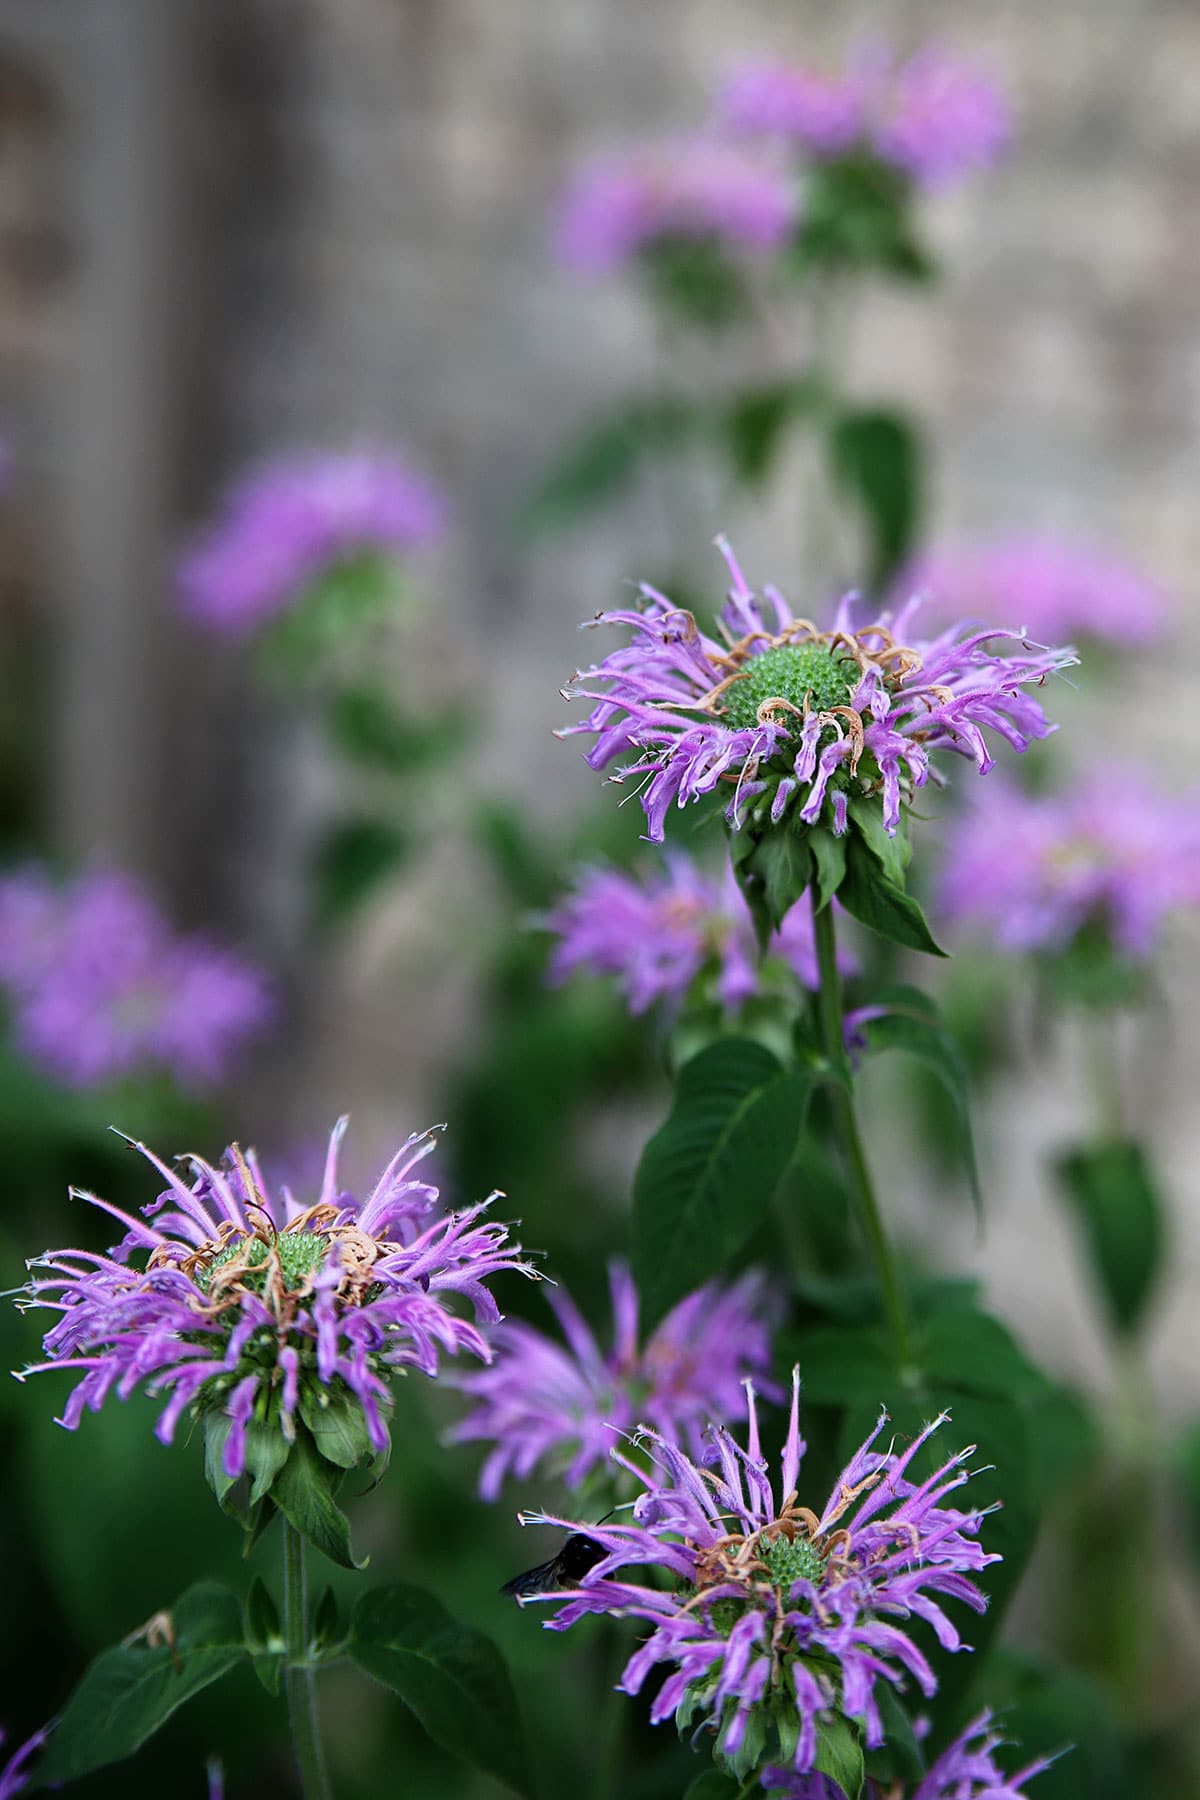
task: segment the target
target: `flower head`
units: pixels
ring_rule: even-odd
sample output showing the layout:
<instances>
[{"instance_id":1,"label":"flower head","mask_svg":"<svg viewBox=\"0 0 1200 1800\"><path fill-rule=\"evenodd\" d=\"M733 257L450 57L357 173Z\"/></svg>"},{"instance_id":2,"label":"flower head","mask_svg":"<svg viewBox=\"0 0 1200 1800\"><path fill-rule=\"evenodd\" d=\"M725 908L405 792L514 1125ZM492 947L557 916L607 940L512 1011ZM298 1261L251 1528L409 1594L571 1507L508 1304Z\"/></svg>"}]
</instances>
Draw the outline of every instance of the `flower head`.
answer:
<instances>
[{"instance_id":1,"label":"flower head","mask_svg":"<svg viewBox=\"0 0 1200 1800\"><path fill-rule=\"evenodd\" d=\"M564 1630L591 1612L647 1619L654 1630L635 1651L618 1686L636 1695L653 1668L674 1665L655 1696L650 1716L657 1724L675 1714L682 1729L699 1721L717 1734L716 1753L744 1778L738 1757L753 1746L749 1769L756 1767L773 1727L779 1760L802 1774L813 1769L822 1724L833 1714L858 1723L869 1749L884 1742L875 1688L880 1680L901 1687L909 1676L926 1696L935 1690L934 1670L902 1622L924 1620L947 1650L962 1647L958 1631L941 1604L953 1598L981 1613L986 1602L971 1577L999 1557L985 1553L977 1540L982 1514L947 1507L947 1497L969 1479L965 1449L919 1483L905 1473L946 1414L933 1421L902 1451L874 1449L886 1423L886 1413L844 1470L820 1512L800 1503L798 1481L805 1448L798 1429L798 1371L777 1484L772 1487L762 1458L752 1388L746 1450L722 1427L712 1427L708 1466L697 1466L677 1444L650 1430L637 1436L655 1466L648 1476L618 1451L612 1454L645 1485L629 1524L577 1525L539 1513L525 1519L585 1532L605 1553L574 1589L538 1597L561 1605L549 1628ZM649 1587L636 1579L638 1569L660 1570L669 1582Z\"/></svg>"},{"instance_id":2,"label":"flower head","mask_svg":"<svg viewBox=\"0 0 1200 1800\"><path fill-rule=\"evenodd\" d=\"M218 517L187 547L176 572L183 610L212 630L239 638L251 635L294 604L327 575L367 558L402 559L413 549L438 537L444 528L445 504L439 491L395 452L377 451L298 454L281 458L239 479L226 494Z\"/></svg>"},{"instance_id":3,"label":"flower head","mask_svg":"<svg viewBox=\"0 0 1200 1800\"><path fill-rule=\"evenodd\" d=\"M725 787L731 792L725 818L737 829L750 803L774 825L791 813L806 826L828 819L837 835L846 832L851 802L878 803L886 832L895 833L903 804L932 777L942 779L930 758L946 750L972 759L982 774L994 765L983 731L990 730L1020 751L1054 730L1027 689L1076 660L1072 652L1026 645L1012 631L951 629L930 640L912 636L917 601L856 627L854 596L843 599L829 630L795 616L776 588L752 593L723 540L718 540L734 581L714 639L701 632L693 615L644 584L641 609L600 614L596 622L629 627L635 640L574 677L567 696L591 702L589 718L561 733L596 736L586 760L600 770L625 753L634 757L613 779L639 778L649 838L662 842L667 811ZM994 644L1020 646L1000 656Z\"/></svg>"},{"instance_id":4,"label":"flower head","mask_svg":"<svg viewBox=\"0 0 1200 1800\"><path fill-rule=\"evenodd\" d=\"M222 1081L244 1046L267 1022L273 1010L263 976L239 957L202 935L176 936L145 889L125 874L90 873L62 885L32 866L0 880L0 984L10 1003L17 1046L57 1078L76 1087L93 1087L130 1077L165 1071L186 1088L209 1088Z\"/></svg>"},{"instance_id":5,"label":"flower head","mask_svg":"<svg viewBox=\"0 0 1200 1800\"><path fill-rule=\"evenodd\" d=\"M638 877L614 869L584 868L570 891L541 923L559 937L550 965L550 980L560 982L579 969L616 976L632 1012L639 1015L661 1000L677 1011L695 980L708 967L715 972L715 995L725 1011L732 1014L760 989L760 975L753 923L743 895L728 865L719 879L706 875L682 852L669 853L665 869ZM813 991L819 984L810 907L798 904L791 909L769 947ZM855 973L856 963L846 950L839 950L839 963L843 974Z\"/></svg>"},{"instance_id":6,"label":"flower head","mask_svg":"<svg viewBox=\"0 0 1200 1800\"><path fill-rule=\"evenodd\" d=\"M1110 642L1121 648L1150 642L1164 630L1169 611L1167 596L1146 577L1111 551L1081 542L1040 535L1023 535L934 548L907 569L897 587L901 592L926 594L931 618L969 618L1022 631L1046 642L1078 637Z\"/></svg>"},{"instance_id":7,"label":"flower head","mask_svg":"<svg viewBox=\"0 0 1200 1800\"><path fill-rule=\"evenodd\" d=\"M1120 955L1138 962L1152 955L1166 918L1175 910L1200 906L1200 795L1169 796L1147 775L1129 767L1106 770L1057 795L1031 796L1004 782L985 808L971 811L957 826L948 842L941 886L941 904L949 917L986 927L1004 949L1061 952L1086 928L1098 929Z\"/></svg>"},{"instance_id":8,"label":"flower head","mask_svg":"<svg viewBox=\"0 0 1200 1800\"><path fill-rule=\"evenodd\" d=\"M665 242L710 241L736 252L770 253L781 244L794 220L795 200L789 180L779 168L761 154L720 140L703 138L670 140L598 157L577 173L561 204L557 236L558 255L567 266L587 273L605 273L622 266L638 253Z\"/></svg>"},{"instance_id":9,"label":"flower head","mask_svg":"<svg viewBox=\"0 0 1200 1800\"><path fill-rule=\"evenodd\" d=\"M495 1500L505 1479L559 1474L573 1490L609 1462L615 1432L626 1432L646 1418L661 1436L682 1443L699 1458L706 1425L732 1417L742 1406L742 1381L751 1374L761 1377L771 1361L771 1331L779 1312L777 1297L760 1274L747 1273L731 1284L710 1283L683 1299L641 1344L638 1329L638 1296L628 1267L615 1261L608 1270L615 1332L611 1349L604 1353L570 1296L558 1288L547 1294L567 1344L563 1345L522 1321L508 1320L491 1335L497 1359L491 1368L458 1376L456 1383L477 1405L452 1434L453 1441L482 1441L493 1445L479 1478L483 1498Z\"/></svg>"},{"instance_id":10,"label":"flower head","mask_svg":"<svg viewBox=\"0 0 1200 1800\"><path fill-rule=\"evenodd\" d=\"M723 92L722 109L727 122L739 130L793 141L822 161L864 152L893 167L921 186L936 187L974 168L992 166L1009 142L1012 128L1009 107L992 79L938 45L929 43L900 64L876 48L860 51L840 77L775 62L750 63L735 72Z\"/></svg>"},{"instance_id":11,"label":"flower head","mask_svg":"<svg viewBox=\"0 0 1200 1800\"><path fill-rule=\"evenodd\" d=\"M1051 1765L1047 1759L1037 1759L1015 1774L1006 1775L996 1762L993 1753L1005 1741L992 1731L992 1714L985 1710L938 1757L918 1783L901 1796L889 1789L886 1797L878 1785L868 1780L863 1800L1024 1800L1023 1786ZM795 1771L776 1767L764 1770L761 1786L783 1800L840 1800L842 1789L822 1775L798 1775Z\"/></svg>"},{"instance_id":12,"label":"flower head","mask_svg":"<svg viewBox=\"0 0 1200 1800\"><path fill-rule=\"evenodd\" d=\"M483 1219L491 1200L461 1212L435 1215L438 1195L415 1171L435 1142L429 1133L408 1138L362 1204L340 1187L337 1168L344 1118L331 1135L321 1189L315 1203L302 1206L285 1186L272 1196L254 1154L232 1146L220 1168L189 1156L189 1182L140 1144L136 1146L167 1184L139 1219L91 1194L80 1194L126 1227L125 1236L106 1256L78 1249L49 1250L29 1263L35 1273L18 1304L58 1315L44 1338L46 1360L23 1373L63 1370L80 1375L60 1422L72 1430L114 1392L123 1400L139 1387L168 1397L155 1431L168 1443L186 1410L203 1417L227 1479L277 1468L302 1427L331 1462L353 1467L347 1448L361 1438L363 1456L388 1450L389 1377L412 1366L436 1377L442 1357L466 1352L488 1362L492 1352L478 1325L454 1311L460 1297L488 1324L501 1317L486 1283L500 1271L532 1272L502 1225Z\"/></svg>"}]
</instances>

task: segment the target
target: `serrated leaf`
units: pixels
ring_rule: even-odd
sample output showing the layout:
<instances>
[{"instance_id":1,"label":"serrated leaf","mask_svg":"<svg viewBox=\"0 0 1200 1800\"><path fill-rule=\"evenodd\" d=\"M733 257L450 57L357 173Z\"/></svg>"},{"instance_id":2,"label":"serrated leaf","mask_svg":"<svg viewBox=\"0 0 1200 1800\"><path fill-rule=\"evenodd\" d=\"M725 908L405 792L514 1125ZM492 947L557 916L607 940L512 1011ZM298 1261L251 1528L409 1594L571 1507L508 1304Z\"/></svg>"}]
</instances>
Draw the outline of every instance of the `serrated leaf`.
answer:
<instances>
[{"instance_id":1,"label":"serrated leaf","mask_svg":"<svg viewBox=\"0 0 1200 1800\"><path fill-rule=\"evenodd\" d=\"M366 1565L354 1559L351 1548L349 1523L334 1499L343 1472L321 1457L309 1432L300 1427L291 1455L272 1487L271 1498L290 1524L319 1550L340 1566L355 1570Z\"/></svg>"},{"instance_id":2,"label":"serrated leaf","mask_svg":"<svg viewBox=\"0 0 1200 1800\"><path fill-rule=\"evenodd\" d=\"M887 878L879 865L856 839L848 848L846 873L837 896L845 911L882 937L901 946L941 957L947 955L933 939L918 903Z\"/></svg>"},{"instance_id":3,"label":"serrated leaf","mask_svg":"<svg viewBox=\"0 0 1200 1800\"><path fill-rule=\"evenodd\" d=\"M516 1699L503 1659L489 1639L456 1623L435 1596L408 1584L389 1584L363 1595L354 1610L346 1654L362 1670L398 1695L437 1744L492 1774L522 1795L530 1792L527 1757Z\"/></svg>"},{"instance_id":4,"label":"serrated leaf","mask_svg":"<svg viewBox=\"0 0 1200 1800\"><path fill-rule=\"evenodd\" d=\"M256 1646L265 1646L277 1639L282 1640L282 1626L276 1604L261 1577L256 1575L251 1583L246 1602L246 1641Z\"/></svg>"},{"instance_id":5,"label":"serrated leaf","mask_svg":"<svg viewBox=\"0 0 1200 1800\"><path fill-rule=\"evenodd\" d=\"M958 1132L959 1146L977 1216L982 1218L983 1202L972 1129L966 1064L954 1040L941 1021L935 1002L911 986L885 989L877 1001L883 1015L865 1022L862 1029L868 1053L896 1050L919 1061L934 1076L952 1102Z\"/></svg>"},{"instance_id":6,"label":"serrated leaf","mask_svg":"<svg viewBox=\"0 0 1200 1800\"><path fill-rule=\"evenodd\" d=\"M845 411L832 425L829 441L830 462L836 484L860 508L870 549L871 586L877 591L885 588L914 547L921 495L921 445L913 426L902 415L880 409Z\"/></svg>"},{"instance_id":7,"label":"serrated leaf","mask_svg":"<svg viewBox=\"0 0 1200 1800\"><path fill-rule=\"evenodd\" d=\"M983 1395L1014 1397L1041 1395L1046 1379L1027 1359L1008 1328L990 1314L965 1308L937 1313L920 1329L917 1354L924 1374L932 1384Z\"/></svg>"},{"instance_id":8,"label":"serrated leaf","mask_svg":"<svg viewBox=\"0 0 1200 1800\"><path fill-rule=\"evenodd\" d=\"M814 873L814 862L807 831L797 831L785 824L758 835L746 830L734 835L731 847L733 868L752 914L761 950L766 950L773 932L778 930L791 909L805 893Z\"/></svg>"},{"instance_id":9,"label":"serrated leaf","mask_svg":"<svg viewBox=\"0 0 1200 1800\"><path fill-rule=\"evenodd\" d=\"M187 1590L170 1610L175 1644L151 1644L144 1638L104 1650L91 1664L71 1696L37 1768L30 1790L59 1786L133 1754L187 1700L226 1673L247 1655L240 1602L231 1590L206 1581Z\"/></svg>"},{"instance_id":10,"label":"serrated leaf","mask_svg":"<svg viewBox=\"0 0 1200 1800\"><path fill-rule=\"evenodd\" d=\"M812 1078L803 1071L784 1069L772 1054L750 1039L731 1039L704 1050L681 1070L671 1114L643 1151L634 1184L634 1266L648 1319L655 1319L720 1268L743 1243L766 1210L796 1148L812 1089Z\"/></svg>"},{"instance_id":11,"label":"serrated leaf","mask_svg":"<svg viewBox=\"0 0 1200 1800\"><path fill-rule=\"evenodd\" d=\"M1093 1282L1112 1329L1120 1336L1132 1336L1140 1327L1160 1273L1165 1237L1165 1211L1144 1148L1134 1140L1114 1140L1102 1144L1078 1147L1057 1159L1055 1168L1081 1232Z\"/></svg>"},{"instance_id":12,"label":"serrated leaf","mask_svg":"<svg viewBox=\"0 0 1200 1800\"><path fill-rule=\"evenodd\" d=\"M326 830L318 845L313 864L313 906L317 923L326 928L341 924L373 895L380 883L403 867L411 844L405 829L385 819L363 817L336 822Z\"/></svg>"},{"instance_id":13,"label":"serrated leaf","mask_svg":"<svg viewBox=\"0 0 1200 1800\"><path fill-rule=\"evenodd\" d=\"M863 1401L878 1409L893 1404L899 1385L894 1356L885 1333L873 1327L814 1327L787 1339L781 1354L782 1360L799 1366L802 1402L837 1405Z\"/></svg>"}]
</instances>

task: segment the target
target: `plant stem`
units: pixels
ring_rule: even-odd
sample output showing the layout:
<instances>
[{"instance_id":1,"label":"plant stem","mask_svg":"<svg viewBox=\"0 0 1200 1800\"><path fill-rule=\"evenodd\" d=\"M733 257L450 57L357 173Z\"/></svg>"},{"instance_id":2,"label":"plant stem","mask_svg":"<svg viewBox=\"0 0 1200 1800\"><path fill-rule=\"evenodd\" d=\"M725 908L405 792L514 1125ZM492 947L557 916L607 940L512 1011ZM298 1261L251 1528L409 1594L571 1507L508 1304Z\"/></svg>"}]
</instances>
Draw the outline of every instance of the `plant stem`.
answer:
<instances>
[{"instance_id":1,"label":"plant stem","mask_svg":"<svg viewBox=\"0 0 1200 1800\"><path fill-rule=\"evenodd\" d=\"M308 1617L304 1538L284 1518L284 1625L286 1649L285 1683L294 1752L303 1800L332 1800L317 1718L312 1668L308 1666Z\"/></svg>"},{"instance_id":2,"label":"plant stem","mask_svg":"<svg viewBox=\"0 0 1200 1800\"><path fill-rule=\"evenodd\" d=\"M837 963L836 926L831 904L821 908L815 886L812 895L815 946L819 977L818 1009L825 1052L835 1077L831 1089L832 1109L846 1171L874 1262L897 1357L902 1369L912 1364L911 1334L895 1261L876 1198L857 1119L852 1086L852 1074L844 1043L841 986Z\"/></svg>"}]
</instances>

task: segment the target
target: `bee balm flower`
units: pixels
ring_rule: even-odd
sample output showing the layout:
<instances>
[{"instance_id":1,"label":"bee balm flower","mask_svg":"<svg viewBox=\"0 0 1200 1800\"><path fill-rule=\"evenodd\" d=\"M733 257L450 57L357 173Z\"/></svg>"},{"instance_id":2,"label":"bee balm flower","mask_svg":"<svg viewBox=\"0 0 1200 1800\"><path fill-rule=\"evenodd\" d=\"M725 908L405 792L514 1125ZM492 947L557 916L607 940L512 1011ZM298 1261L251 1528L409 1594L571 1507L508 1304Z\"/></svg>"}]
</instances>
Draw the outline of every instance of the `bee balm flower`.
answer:
<instances>
[{"instance_id":1,"label":"bee balm flower","mask_svg":"<svg viewBox=\"0 0 1200 1800\"><path fill-rule=\"evenodd\" d=\"M885 831L895 833L904 803L938 771L933 759L945 751L968 757L985 774L994 764L984 733L990 731L1021 752L1054 730L1027 689L1076 660L1073 652L1026 645L1000 656L992 647L1021 641L1014 631L950 629L929 640L913 635L917 602L858 626L854 597L844 599L829 630L794 615L778 590L751 591L725 542L718 540L733 581L714 639L701 631L693 615L645 585L640 610L605 612L595 622L630 628L634 641L573 678L566 694L591 703L588 719L559 733L595 736L586 760L599 770L625 754L632 759L613 779L639 779L649 838L662 842L667 812L725 787L731 792L725 818L737 829L749 804L773 826L789 815L806 826L827 820L838 836L846 831L851 802L877 804Z\"/></svg>"},{"instance_id":2,"label":"bee balm flower","mask_svg":"<svg viewBox=\"0 0 1200 1800\"><path fill-rule=\"evenodd\" d=\"M985 1710L940 1755L917 1784L901 1792L889 1788L886 1795L875 1782L867 1781L862 1800L1025 1800L1022 1788L1051 1765L1046 1759L1037 1759L1012 1776L1005 1776L992 1753L1004 1743L992 1730L992 1715ZM765 1769L761 1786L781 1800L837 1800L841 1790L819 1775L799 1775L784 1768Z\"/></svg>"},{"instance_id":3,"label":"bee balm flower","mask_svg":"<svg viewBox=\"0 0 1200 1800\"><path fill-rule=\"evenodd\" d=\"M723 1427L712 1428L706 1466L698 1466L676 1443L650 1430L636 1438L654 1462L649 1476L617 1451L613 1456L645 1486L630 1523L579 1524L541 1514L525 1515L523 1522L555 1524L586 1535L605 1553L570 1590L529 1596L560 1606L548 1627L562 1631L592 1612L645 1619L653 1629L629 1659L619 1687L636 1695L653 1669L669 1669L651 1705L655 1724L675 1715L682 1730L702 1722L716 1735L716 1755L745 1780L774 1734L778 1760L801 1775L813 1770L822 1723L835 1714L856 1722L869 1749L885 1739L874 1688L882 1680L899 1687L910 1677L927 1697L936 1689L934 1671L903 1623L916 1618L931 1626L944 1649L961 1649L961 1638L941 1603L952 1598L981 1613L986 1602L971 1577L997 1559L977 1542L982 1513L953 1510L946 1498L969 1479L964 1449L921 1482L908 1479L908 1467L947 1415L940 1416L902 1451L875 1449L887 1415L847 1465L820 1510L802 1503L799 1485L804 1449L798 1422L799 1375L794 1373L790 1420L775 1488L764 1471L752 1388L746 1450ZM739 1763L751 1718L758 1717L749 1767ZM636 1579L640 1569L658 1572L658 1586Z\"/></svg>"},{"instance_id":4,"label":"bee balm flower","mask_svg":"<svg viewBox=\"0 0 1200 1800\"><path fill-rule=\"evenodd\" d=\"M491 1200L461 1212L435 1214L439 1194L414 1171L434 1145L429 1133L410 1136L362 1203L340 1188L337 1164L345 1119L332 1133L320 1192L314 1204L301 1205L286 1187L271 1195L255 1156L232 1147L220 1168L190 1156L188 1181L143 1146L135 1146L167 1183L139 1219L88 1193L81 1196L119 1220L127 1234L106 1256L76 1249L48 1251L30 1262L35 1274L17 1304L58 1315L43 1339L46 1359L23 1374L59 1371L79 1376L60 1422L74 1430L86 1409L96 1412L112 1394L123 1399L139 1388L168 1396L155 1433L169 1443L185 1411L202 1418L226 1481L248 1473L267 1486L303 1432L321 1455L343 1468L389 1449L390 1377L411 1367L436 1377L442 1357L466 1352L488 1362L492 1351L477 1324L456 1310L462 1299L489 1325L501 1317L487 1284L499 1272L533 1273L502 1225L483 1218Z\"/></svg>"}]
</instances>

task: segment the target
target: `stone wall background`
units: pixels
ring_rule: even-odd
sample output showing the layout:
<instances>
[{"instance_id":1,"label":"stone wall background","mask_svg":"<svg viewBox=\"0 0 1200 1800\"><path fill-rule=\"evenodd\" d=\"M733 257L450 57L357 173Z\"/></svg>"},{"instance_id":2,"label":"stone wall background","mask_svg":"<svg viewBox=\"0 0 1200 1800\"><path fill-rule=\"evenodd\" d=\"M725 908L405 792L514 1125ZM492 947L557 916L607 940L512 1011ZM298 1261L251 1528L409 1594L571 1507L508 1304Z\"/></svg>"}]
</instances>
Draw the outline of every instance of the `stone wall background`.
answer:
<instances>
[{"instance_id":1,"label":"stone wall background","mask_svg":"<svg viewBox=\"0 0 1200 1800\"><path fill-rule=\"evenodd\" d=\"M477 680L496 721L472 779L511 778L545 814L562 816L591 792L591 778L547 738L560 716L555 689L576 655L574 625L668 549L660 506L646 492L584 532L529 553L506 524L529 480L593 411L652 376L656 353L641 312L619 282L586 287L557 271L547 254L545 213L567 167L591 148L701 120L715 77L730 57L759 50L838 60L864 34L910 45L935 32L991 65L1014 93L1021 119L1017 152L1002 169L936 203L932 224L951 274L937 296L874 295L857 325L856 387L912 406L937 444L932 516L939 532L1049 526L1107 537L1175 591L1180 609L1173 640L1122 675L1119 707L1072 730L1072 756L1145 753L1182 781L1200 744L1200 532L1196 504L1200 418L1200 11L1186 0L1008 0L840 5L798 0L233 0L0 0L0 416L17 464L0 553L0 655L12 671L45 670L58 702L34 717L18 707L23 681L5 682L7 718L44 753L42 805L64 848L120 856L162 881L183 913L248 928L265 948L296 947L295 857L304 819L326 779L314 752L221 655L187 638L165 606L164 572L174 538L239 460L284 442L378 436L405 440L455 494L457 529L430 573L439 655ZM295 971L297 1027L276 1075L278 1115L294 1126L343 1103L417 1119L470 1015L473 962L487 927L462 850L447 842L427 871L334 962ZM1036 1165L1082 1107L1067 1045L996 1096L986 1130L996 1207L985 1253L947 1224L946 1251L981 1263L997 1300L1067 1369L1092 1371L1099 1343ZM1140 1114L1162 1146L1178 1209L1176 1254L1153 1355L1167 1404L1194 1408L1200 1221L1193 1098L1200 961L1195 933L1175 950L1149 1054L1136 1053ZM770 508L706 521L735 531L746 562L795 588L800 565L794 501L785 481Z\"/></svg>"}]
</instances>

